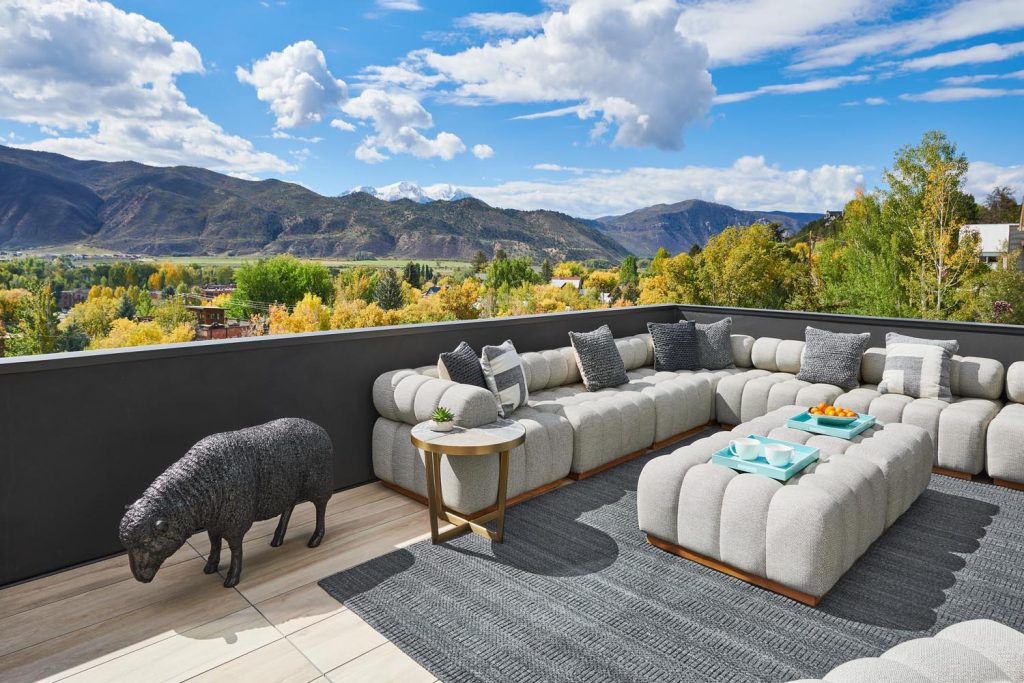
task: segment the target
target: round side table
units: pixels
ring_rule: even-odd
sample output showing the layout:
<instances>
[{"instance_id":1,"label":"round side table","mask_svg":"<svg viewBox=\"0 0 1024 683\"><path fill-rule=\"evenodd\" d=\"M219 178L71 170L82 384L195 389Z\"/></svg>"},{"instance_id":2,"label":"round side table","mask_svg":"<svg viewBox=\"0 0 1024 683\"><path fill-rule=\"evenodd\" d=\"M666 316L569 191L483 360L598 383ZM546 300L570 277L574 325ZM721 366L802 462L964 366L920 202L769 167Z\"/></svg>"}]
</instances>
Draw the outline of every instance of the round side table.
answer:
<instances>
[{"instance_id":1,"label":"round side table","mask_svg":"<svg viewBox=\"0 0 1024 683\"><path fill-rule=\"evenodd\" d=\"M509 451L525 442L525 427L511 420L500 420L494 423L473 428L454 427L450 432L434 432L427 421L414 426L411 432L412 444L425 452L425 460L432 543L437 544L471 531L499 543L503 542L508 472ZM455 456L482 456L499 453L499 475L496 510L471 520L466 519L446 510L443 500L440 471L440 460L442 455ZM438 519L457 525L442 533L438 532ZM493 520L497 521L496 531L492 532L482 525Z\"/></svg>"}]
</instances>

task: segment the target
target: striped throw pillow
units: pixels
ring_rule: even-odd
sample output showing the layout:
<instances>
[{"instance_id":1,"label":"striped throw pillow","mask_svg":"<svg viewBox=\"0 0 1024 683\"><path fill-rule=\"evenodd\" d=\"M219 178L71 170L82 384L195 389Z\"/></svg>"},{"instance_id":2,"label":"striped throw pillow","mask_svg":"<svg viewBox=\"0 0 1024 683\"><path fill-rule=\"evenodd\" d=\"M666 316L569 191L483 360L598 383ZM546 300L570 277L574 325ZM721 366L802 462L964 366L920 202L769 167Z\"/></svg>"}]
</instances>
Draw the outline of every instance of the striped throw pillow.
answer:
<instances>
[{"instance_id":1,"label":"striped throw pillow","mask_svg":"<svg viewBox=\"0 0 1024 683\"><path fill-rule=\"evenodd\" d=\"M521 359L511 341L507 340L499 346L483 346L480 362L488 388L495 396L502 417L508 417L518 408L527 404L528 398L527 382Z\"/></svg>"},{"instance_id":2,"label":"striped throw pillow","mask_svg":"<svg viewBox=\"0 0 1024 683\"><path fill-rule=\"evenodd\" d=\"M957 340L935 340L911 337L891 332L886 335L886 356L882 380L878 387L878 392L904 395L916 398L931 398L952 403L951 380L951 363L953 355L960 349Z\"/></svg>"}]
</instances>

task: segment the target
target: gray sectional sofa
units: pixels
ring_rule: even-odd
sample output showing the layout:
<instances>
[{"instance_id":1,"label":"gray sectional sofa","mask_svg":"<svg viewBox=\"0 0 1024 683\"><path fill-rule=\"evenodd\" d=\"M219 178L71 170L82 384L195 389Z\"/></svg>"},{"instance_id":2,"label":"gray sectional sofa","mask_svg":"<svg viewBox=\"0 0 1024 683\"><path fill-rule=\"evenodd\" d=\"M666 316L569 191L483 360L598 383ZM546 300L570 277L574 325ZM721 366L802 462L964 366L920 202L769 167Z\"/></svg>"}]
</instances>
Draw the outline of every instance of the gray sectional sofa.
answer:
<instances>
[{"instance_id":1,"label":"gray sectional sofa","mask_svg":"<svg viewBox=\"0 0 1024 683\"><path fill-rule=\"evenodd\" d=\"M530 394L529 403L510 416L527 428L526 442L511 457L508 490L510 500L548 489L567 477L580 478L676 440L711 422L734 425L755 419L785 405L811 406L824 401L876 416L881 424L901 422L921 427L931 438L934 466L944 473L969 477L987 470L993 478L1009 484L1024 484L1024 361L1005 369L996 359L954 356L952 367L953 402L880 393L877 389L885 362L885 349L871 348L862 356L862 384L849 392L828 384L812 384L796 379L805 342L735 335L730 339L736 368L711 371L658 372L653 369L653 345L648 333L615 340L629 377L628 384L592 393L584 389L571 347L521 354ZM372 398L380 416L373 431L373 463L376 476L390 486L420 499L427 494L422 455L411 445L408 431L441 404L452 409L463 426L477 426L497 419L497 405L489 390L440 379L434 366L387 372L376 380ZM473 458L443 458L441 475L447 506L468 515L493 505L497 496L497 456Z\"/></svg>"}]
</instances>

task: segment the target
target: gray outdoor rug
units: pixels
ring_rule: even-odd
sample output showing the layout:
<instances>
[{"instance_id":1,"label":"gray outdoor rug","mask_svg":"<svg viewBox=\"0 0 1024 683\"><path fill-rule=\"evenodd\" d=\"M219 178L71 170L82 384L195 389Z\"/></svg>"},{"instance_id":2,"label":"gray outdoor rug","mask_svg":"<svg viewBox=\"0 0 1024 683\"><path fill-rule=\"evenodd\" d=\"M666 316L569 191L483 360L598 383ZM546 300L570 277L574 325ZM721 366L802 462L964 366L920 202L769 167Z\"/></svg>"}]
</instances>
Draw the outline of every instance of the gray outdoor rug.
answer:
<instances>
[{"instance_id":1,"label":"gray outdoor rug","mask_svg":"<svg viewBox=\"0 0 1024 683\"><path fill-rule=\"evenodd\" d=\"M637 528L635 486L646 457L508 509L504 545L471 534L437 547L424 541L324 579L319 585L443 681L779 681L821 676L845 660L877 655L898 642L932 634L950 624L973 618L991 618L1024 631L1024 493L937 476L919 500L855 565L816 608L810 608L653 548Z\"/></svg>"}]
</instances>

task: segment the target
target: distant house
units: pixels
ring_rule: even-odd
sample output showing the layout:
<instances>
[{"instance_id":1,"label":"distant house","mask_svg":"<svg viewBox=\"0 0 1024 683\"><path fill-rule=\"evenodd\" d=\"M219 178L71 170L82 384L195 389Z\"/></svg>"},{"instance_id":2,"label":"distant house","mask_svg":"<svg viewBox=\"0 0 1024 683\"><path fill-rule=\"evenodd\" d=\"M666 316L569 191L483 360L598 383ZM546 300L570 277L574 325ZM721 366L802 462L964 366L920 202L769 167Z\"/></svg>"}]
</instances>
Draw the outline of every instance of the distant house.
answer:
<instances>
[{"instance_id":1,"label":"distant house","mask_svg":"<svg viewBox=\"0 0 1024 683\"><path fill-rule=\"evenodd\" d=\"M61 290L58 303L58 307L62 310L68 310L77 304L85 302L88 298L89 290L84 288Z\"/></svg>"},{"instance_id":2,"label":"distant house","mask_svg":"<svg viewBox=\"0 0 1024 683\"><path fill-rule=\"evenodd\" d=\"M238 288L233 284L206 284L201 287L200 291L201 295L204 299L211 300L222 294L231 294Z\"/></svg>"},{"instance_id":3,"label":"distant house","mask_svg":"<svg viewBox=\"0 0 1024 683\"><path fill-rule=\"evenodd\" d=\"M570 277L552 278L549 284L554 287L560 288L571 287L577 290L582 290L582 278L577 276Z\"/></svg>"},{"instance_id":4,"label":"distant house","mask_svg":"<svg viewBox=\"0 0 1024 683\"><path fill-rule=\"evenodd\" d=\"M441 291L441 287L435 285L423 291L423 296L425 297L435 295Z\"/></svg>"},{"instance_id":5,"label":"distant house","mask_svg":"<svg viewBox=\"0 0 1024 683\"><path fill-rule=\"evenodd\" d=\"M201 326L208 325L224 325L226 318L226 313L224 307L191 305L185 308L195 314L197 319L197 325Z\"/></svg>"},{"instance_id":6,"label":"distant house","mask_svg":"<svg viewBox=\"0 0 1024 683\"><path fill-rule=\"evenodd\" d=\"M981 257L992 269L1001 264L1006 267L1005 259L1010 254L1024 250L1024 235L1019 224L969 224L964 226L963 230L979 234ZM1021 268L1022 264L1018 261L1017 267Z\"/></svg>"}]
</instances>

